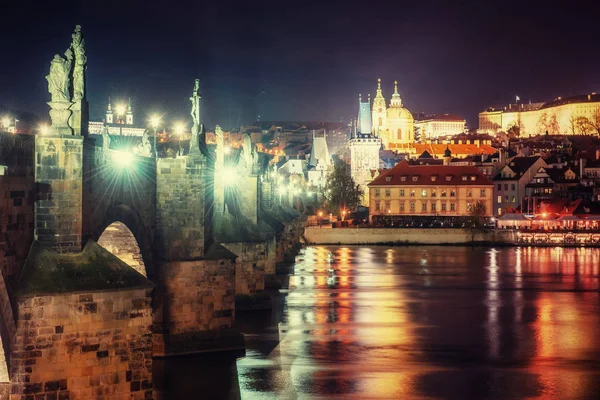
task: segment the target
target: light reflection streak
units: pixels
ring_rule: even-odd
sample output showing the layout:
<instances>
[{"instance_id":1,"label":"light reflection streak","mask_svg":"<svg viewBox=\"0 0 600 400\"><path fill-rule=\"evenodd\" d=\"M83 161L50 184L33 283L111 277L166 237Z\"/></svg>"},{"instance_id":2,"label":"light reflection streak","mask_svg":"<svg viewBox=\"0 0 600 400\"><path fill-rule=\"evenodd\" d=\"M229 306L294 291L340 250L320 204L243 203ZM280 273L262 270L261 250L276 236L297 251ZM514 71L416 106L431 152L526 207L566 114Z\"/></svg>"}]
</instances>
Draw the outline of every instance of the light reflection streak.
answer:
<instances>
[{"instance_id":1,"label":"light reflection streak","mask_svg":"<svg viewBox=\"0 0 600 400\"><path fill-rule=\"evenodd\" d=\"M487 296L488 315L488 319L486 327L489 351L489 357L493 359L497 358L499 354L500 340L500 326L498 322L499 300L499 292L498 288L499 284L498 279L498 274L497 249L491 249L490 251L489 264L487 269L488 273L486 284L487 288L486 292Z\"/></svg>"}]
</instances>

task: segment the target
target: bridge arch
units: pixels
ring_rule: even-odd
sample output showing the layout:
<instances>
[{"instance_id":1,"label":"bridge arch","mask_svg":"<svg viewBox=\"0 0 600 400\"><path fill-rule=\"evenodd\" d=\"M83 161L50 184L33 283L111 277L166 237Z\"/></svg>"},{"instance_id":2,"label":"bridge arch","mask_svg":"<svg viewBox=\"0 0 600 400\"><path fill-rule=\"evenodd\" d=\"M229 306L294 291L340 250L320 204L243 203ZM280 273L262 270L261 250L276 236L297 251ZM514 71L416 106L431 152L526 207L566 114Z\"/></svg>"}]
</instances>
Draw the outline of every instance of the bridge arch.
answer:
<instances>
[{"instance_id":1,"label":"bridge arch","mask_svg":"<svg viewBox=\"0 0 600 400\"><path fill-rule=\"evenodd\" d=\"M122 204L118 204L109 207L106 212L102 222L92 238L99 244L152 281L156 283L152 247L152 239L149 232L139 214L133 209L128 206Z\"/></svg>"}]
</instances>

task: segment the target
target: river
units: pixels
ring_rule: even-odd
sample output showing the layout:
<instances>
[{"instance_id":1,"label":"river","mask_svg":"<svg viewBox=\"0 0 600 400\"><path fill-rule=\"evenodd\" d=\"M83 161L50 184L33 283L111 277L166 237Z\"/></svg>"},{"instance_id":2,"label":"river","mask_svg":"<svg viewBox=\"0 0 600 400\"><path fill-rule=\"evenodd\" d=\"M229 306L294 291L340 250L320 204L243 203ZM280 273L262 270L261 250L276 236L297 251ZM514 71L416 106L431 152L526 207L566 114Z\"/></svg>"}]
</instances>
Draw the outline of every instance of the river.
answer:
<instances>
[{"instance_id":1,"label":"river","mask_svg":"<svg viewBox=\"0 0 600 400\"><path fill-rule=\"evenodd\" d=\"M402 247L321 246L305 248L298 257L289 277L289 293L276 296L272 312L238 313L239 326L246 335L247 355L237 360L217 355L179 358L159 363L158 368L166 377L166 398L318 399L349 398L387 399L518 399L525 398L600 399L600 300L599 283L600 249L577 248ZM331 265L327 260L330 251L336 259Z\"/></svg>"}]
</instances>

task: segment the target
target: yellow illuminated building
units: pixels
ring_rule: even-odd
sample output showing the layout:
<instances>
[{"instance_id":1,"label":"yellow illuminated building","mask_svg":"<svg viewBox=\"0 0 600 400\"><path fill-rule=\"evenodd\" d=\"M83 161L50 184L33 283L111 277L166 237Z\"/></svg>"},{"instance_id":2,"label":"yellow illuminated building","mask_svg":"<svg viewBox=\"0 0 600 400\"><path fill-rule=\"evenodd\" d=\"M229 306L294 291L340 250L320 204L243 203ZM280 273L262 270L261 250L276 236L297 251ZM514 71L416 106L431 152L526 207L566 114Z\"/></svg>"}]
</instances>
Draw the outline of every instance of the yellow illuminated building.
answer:
<instances>
[{"instance_id":1,"label":"yellow illuminated building","mask_svg":"<svg viewBox=\"0 0 600 400\"><path fill-rule=\"evenodd\" d=\"M564 98L559 97L552 101L544 103L522 104L511 104L501 109L491 107L485 111L479 113L479 133L496 134L500 132L518 131L521 137L527 137L541 134L560 135L600 135L600 96L594 92L587 95L581 95Z\"/></svg>"},{"instance_id":2,"label":"yellow illuminated building","mask_svg":"<svg viewBox=\"0 0 600 400\"><path fill-rule=\"evenodd\" d=\"M389 149L390 144L414 143L414 118L410 111L403 107L402 100L398 92L397 80L394 83L394 92L391 99L389 107L386 107L386 103L381 86L381 79L378 79L378 85L376 95L373 101L372 110L372 123L373 125L372 132L381 138L384 146Z\"/></svg>"}]
</instances>

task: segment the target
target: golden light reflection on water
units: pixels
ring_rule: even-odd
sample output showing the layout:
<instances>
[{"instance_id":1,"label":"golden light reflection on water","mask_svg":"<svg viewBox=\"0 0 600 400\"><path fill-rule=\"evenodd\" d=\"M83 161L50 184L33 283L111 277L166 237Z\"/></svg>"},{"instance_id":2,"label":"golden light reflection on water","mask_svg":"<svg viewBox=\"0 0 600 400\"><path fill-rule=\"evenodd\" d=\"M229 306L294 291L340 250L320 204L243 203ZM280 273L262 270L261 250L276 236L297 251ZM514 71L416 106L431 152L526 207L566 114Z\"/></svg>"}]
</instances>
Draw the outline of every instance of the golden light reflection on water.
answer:
<instances>
[{"instance_id":1,"label":"golden light reflection on water","mask_svg":"<svg viewBox=\"0 0 600 400\"><path fill-rule=\"evenodd\" d=\"M328 398L332 395L348 398L416 398L445 397L443 385L423 384L443 372L465 383L465 389L450 383L458 395L454 398L484 398L468 390L470 377L461 364L470 359L467 370L484 370L489 384L487 398L545 398L559 395L563 398L586 398L597 375L573 370L573 365L598 364L597 356L600 352L600 338L596 331L600 326L598 286L598 268L600 253L599 249L525 248L482 249L442 247L405 248L315 247L306 249L301 261L296 263L290 285L279 344L271 354L289 383L278 385L290 391L275 393L277 398ZM508 370L527 379L503 381ZM334 253L335 263L327 262L329 252ZM244 375L241 371L240 385L244 386Z\"/></svg>"}]
</instances>

